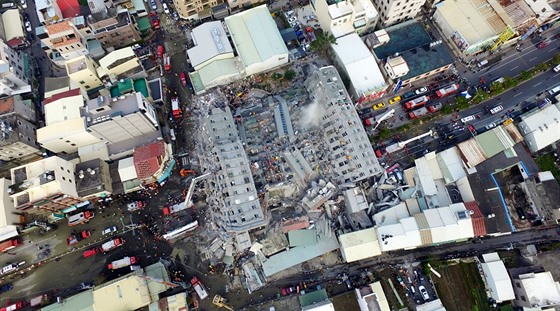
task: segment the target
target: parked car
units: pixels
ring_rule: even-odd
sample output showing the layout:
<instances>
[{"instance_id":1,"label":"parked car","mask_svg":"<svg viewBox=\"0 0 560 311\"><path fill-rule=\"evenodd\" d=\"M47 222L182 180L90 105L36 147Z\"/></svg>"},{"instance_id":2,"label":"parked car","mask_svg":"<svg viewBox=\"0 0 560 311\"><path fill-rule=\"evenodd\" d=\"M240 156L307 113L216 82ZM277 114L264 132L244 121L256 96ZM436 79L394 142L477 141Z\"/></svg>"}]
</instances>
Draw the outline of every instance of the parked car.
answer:
<instances>
[{"instance_id":1,"label":"parked car","mask_svg":"<svg viewBox=\"0 0 560 311\"><path fill-rule=\"evenodd\" d=\"M162 5L163 9L166 14L170 14L170 11L166 3L162 3Z\"/></svg>"},{"instance_id":2,"label":"parked car","mask_svg":"<svg viewBox=\"0 0 560 311\"><path fill-rule=\"evenodd\" d=\"M546 41L542 41L538 43L536 44L538 45L536 45L538 49L542 49L547 47L549 44L549 42L545 40Z\"/></svg>"},{"instance_id":3,"label":"parked car","mask_svg":"<svg viewBox=\"0 0 560 311\"><path fill-rule=\"evenodd\" d=\"M165 47L162 45L158 45L156 50L157 54L158 59L159 58L162 58L164 53L165 53Z\"/></svg>"},{"instance_id":4,"label":"parked car","mask_svg":"<svg viewBox=\"0 0 560 311\"><path fill-rule=\"evenodd\" d=\"M389 101L389 105L392 105L397 103L401 101L402 97L401 99L401 96L396 96L392 98Z\"/></svg>"},{"instance_id":5,"label":"parked car","mask_svg":"<svg viewBox=\"0 0 560 311\"><path fill-rule=\"evenodd\" d=\"M150 20L152 24L152 25L156 30L160 28L160 22L156 13L155 12L151 12L150 15Z\"/></svg>"},{"instance_id":6,"label":"parked car","mask_svg":"<svg viewBox=\"0 0 560 311\"><path fill-rule=\"evenodd\" d=\"M373 110L377 110L382 109L386 107L386 104L383 102L382 102L375 104L373 107L372 106Z\"/></svg>"},{"instance_id":7,"label":"parked car","mask_svg":"<svg viewBox=\"0 0 560 311\"><path fill-rule=\"evenodd\" d=\"M430 299L430 297L425 287L426 286L420 285L418 288L424 300L426 300L426 301Z\"/></svg>"},{"instance_id":8,"label":"parked car","mask_svg":"<svg viewBox=\"0 0 560 311\"><path fill-rule=\"evenodd\" d=\"M485 126L485 129L488 130L489 130L497 126L495 122L491 123Z\"/></svg>"},{"instance_id":9,"label":"parked car","mask_svg":"<svg viewBox=\"0 0 560 311\"><path fill-rule=\"evenodd\" d=\"M297 288L293 286L292 286L285 288L281 290L281 294L284 296L286 296L296 292L297 290Z\"/></svg>"},{"instance_id":10,"label":"parked car","mask_svg":"<svg viewBox=\"0 0 560 311\"><path fill-rule=\"evenodd\" d=\"M466 123L474 120L477 118L473 115L469 115L471 116L468 116L461 118L461 122L464 123Z\"/></svg>"},{"instance_id":11,"label":"parked car","mask_svg":"<svg viewBox=\"0 0 560 311\"><path fill-rule=\"evenodd\" d=\"M145 203L142 201L133 201L135 202L128 203L127 206L127 210L130 211L135 211L141 209L145 207Z\"/></svg>"},{"instance_id":12,"label":"parked car","mask_svg":"<svg viewBox=\"0 0 560 311\"><path fill-rule=\"evenodd\" d=\"M180 75L180 79L181 85L185 87L186 85L187 87L187 80L185 72L181 72Z\"/></svg>"},{"instance_id":13,"label":"parked car","mask_svg":"<svg viewBox=\"0 0 560 311\"><path fill-rule=\"evenodd\" d=\"M28 19L27 21L25 21L24 25L27 32L31 33L33 31L31 23Z\"/></svg>"},{"instance_id":14,"label":"parked car","mask_svg":"<svg viewBox=\"0 0 560 311\"><path fill-rule=\"evenodd\" d=\"M23 9L26 9L27 7L27 5L26 0L20 0L20 3Z\"/></svg>"},{"instance_id":15,"label":"parked car","mask_svg":"<svg viewBox=\"0 0 560 311\"><path fill-rule=\"evenodd\" d=\"M10 283L3 285L0 287L0 293L4 293L12 290L13 289L13 285Z\"/></svg>"},{"instance_id":16,"label":"parked car","mask_svg":"<svg viewBox=\"0 0 560 311\"><path fill-rule=\"evenodd\" d=\"M97 247L84 251L83 256L85 258L87 258L93 256L99 252L99 249Z\"/></svg>"},{"instance_id":17,"label":"parked car","mask_svg":"<svg viewBox=\"0 0 560 311\"><path fill-rule=\"evenodd\" d=\"M417 95L416 94L414 91L410 91L402 95L402 98L405 99L405 100L413 97Z\"/></svg>"},{"instance_id":18,"label":"parked car","mask_svg":"<svg viewBox=\"0 0 560 311\"><path fill-rule=\"evenodd\" d=\"M558 72L560 72L560 64L556 65L553 69L553 71L557 73Z\"/></svg>"},{"instance_id":19,"label":"parked car","mask_svg":"<svg viewBox=\"0 0 560 311\"><path fill-rule=\"evenodd\" d=\"M150 0L150 3L152 10L157 10L157 5L155 0Z\"/></svg>"},{"instance_id":20,"label":"parked car","mask_svg":"<svg viewBox=\"0 0 560 311\"><path fill-rule=\"evenodd\" d=\"M107 228L102 231L102 235L108 235L114 233L118 230L116 226L112 226Z\"/></svg>"},{"instance_id":21,"label":"parked car","mask_svg":"<svg viewBox=\"0 0 560 311\"><path fill-rule=\"evenodd\" d=\"M495 107L491 109L490 108L490 113L493 114L495 114L503 110L504 109L502 105L499 105Z\"/></svg>"},{"instance_id":22,"label":"parked car","mask_svg":"<svg viewBox=\"0 0 560 311\"><path fill-rule=\"evenodd\" d=\"M428 88L426 87L422 87L420 88L416 90L415 89L415 94L417 95L421 95L428 92Z\"/></svg>"},{"instance_id":23,"label":"parked car","mask_svg":"<svg viewBox=\"0 0 560 311\"><path fill-rule=\"evenodd\" d=\"M76 291L80 291L90 289L94 287L94 283L92 282L81 282L75 289Z\"/></svg>"}]
</instances>

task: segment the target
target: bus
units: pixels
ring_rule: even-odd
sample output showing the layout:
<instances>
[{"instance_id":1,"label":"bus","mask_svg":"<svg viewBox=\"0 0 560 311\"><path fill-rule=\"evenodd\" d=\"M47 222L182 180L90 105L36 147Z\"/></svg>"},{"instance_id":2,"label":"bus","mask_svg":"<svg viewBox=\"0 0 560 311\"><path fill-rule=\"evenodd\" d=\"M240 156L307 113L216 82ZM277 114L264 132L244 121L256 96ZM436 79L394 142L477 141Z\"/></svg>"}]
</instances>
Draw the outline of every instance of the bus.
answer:
<instances>
[{"instance_id":1,"label":"bus","mask_svg":"<svg viewBox=\"0 0 560 311\"><path fill-rule=\"evenodd\" d=\"M69 226L73 226L89 222L89 218L90 219L94 217L94 213L91 211L85 211L68 217L68 220Z\"/></svg>"}]
</instances>

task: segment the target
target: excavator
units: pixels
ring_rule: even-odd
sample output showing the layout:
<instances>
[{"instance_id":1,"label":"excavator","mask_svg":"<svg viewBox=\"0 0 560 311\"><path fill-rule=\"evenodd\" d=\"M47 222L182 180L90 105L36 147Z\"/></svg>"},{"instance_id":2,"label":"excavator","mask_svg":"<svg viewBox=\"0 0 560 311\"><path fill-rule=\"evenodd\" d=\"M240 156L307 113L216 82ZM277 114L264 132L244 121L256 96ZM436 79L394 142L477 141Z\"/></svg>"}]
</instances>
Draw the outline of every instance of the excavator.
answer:
<instances>
[{"instance_id":1,"label":"excavator","mask_svg":"<svg viewBox=\"0 0 560 311\"><path fill-rule=\"evenodd\" d=\"M234 309L226 304L227 302L227 300L223 297L217 294L216 294L213 299L212 302L214 305L220 308L223 308L227 310L234 311Z\"/></svg>"},{"instance_id":2,"label":"excavator","mask_svg":"<svg viewBox=\"0 0 560 311\"><path fill-rule=\"evenodd\" d=\"M186 177L190 175L196 175L196 171L189 169L181 169L180 172L180 176L182 177Z\"/></svg>"}]
</instances>

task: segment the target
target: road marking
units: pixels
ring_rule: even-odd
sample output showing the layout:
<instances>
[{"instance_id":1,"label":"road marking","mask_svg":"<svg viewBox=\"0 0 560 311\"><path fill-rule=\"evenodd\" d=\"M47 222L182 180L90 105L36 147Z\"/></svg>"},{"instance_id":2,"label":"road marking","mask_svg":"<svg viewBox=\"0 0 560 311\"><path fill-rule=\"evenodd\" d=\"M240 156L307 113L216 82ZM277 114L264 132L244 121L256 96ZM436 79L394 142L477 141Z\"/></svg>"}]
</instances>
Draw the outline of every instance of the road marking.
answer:
<instances>
[{"instance_id":1,"label":"road marking","mask_svg":"<svg viewBox=\"0 0 560 311\"><path fill-rule=\"evenodd\" d=\"M537 59L539 57L536 57L529 59L529 61L532 61Z\"/></svg>"},{"instance_id":2,"label":"road marking","mask_svg":"<svg viewBox=\"0 0 560 311\"><path fill-rule=\"evenodd\" d=\"M516 97L522 95L522 92L520 92L515 95L513 96Z\"/></svg>"},{"instance_id":3,"label":"road marking","mask_svg":"<svg viewBox=\"0 0 560 311\"><path fill-rule=\"evenodd\" d=\"M548 50L548 52L552 52L552 51L556 50L556 48L552 48Z\"/></svg>"},{"instance_id":4,"label":"road marking","mask_svg":"<svg viewBox=\"0 0 560 311\"><path fill-rule=\"evenodd\" d=\"M541 82L534 84L533 87L537 87L539 85L543 83Z\"/></svg>"},{"instance_id":5,"label":"road marking","mask_svg":"<svg viewBox=\"0 0 560 311\"><path fill-rule=\"evenodd\" d=\"M516 66L512 68L509 70L512 71L518 68L520 66Z\"/></svg>"}]
</instances>

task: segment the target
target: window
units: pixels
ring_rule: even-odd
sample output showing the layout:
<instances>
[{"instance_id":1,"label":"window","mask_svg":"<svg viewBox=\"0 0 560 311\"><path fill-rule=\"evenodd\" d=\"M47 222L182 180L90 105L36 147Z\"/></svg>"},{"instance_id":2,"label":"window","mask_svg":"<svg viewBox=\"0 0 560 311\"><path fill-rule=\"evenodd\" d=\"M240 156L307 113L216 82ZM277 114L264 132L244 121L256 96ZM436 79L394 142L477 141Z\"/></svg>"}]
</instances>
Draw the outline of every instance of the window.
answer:
<instances>
[{"instance_id":1,"label":"window","mask_svg":"<svg viewBox=\"0 0 560 311\"><path fill-rule=\"evenodd\" d=\"M81 80L83 81L79 81L80 84L85 84L85 81Z\"/></svg>"}]
</instances>

